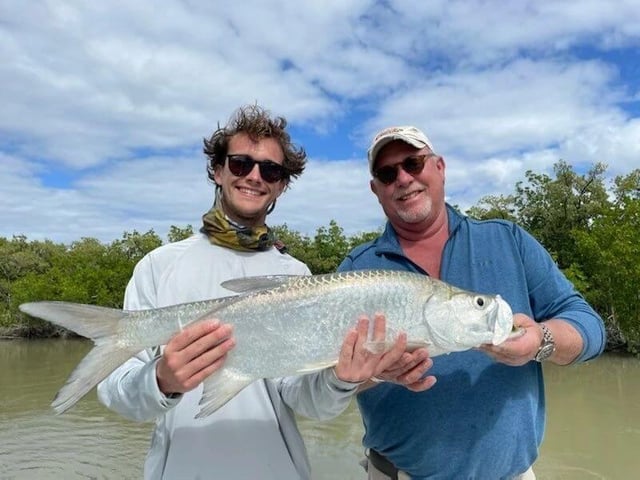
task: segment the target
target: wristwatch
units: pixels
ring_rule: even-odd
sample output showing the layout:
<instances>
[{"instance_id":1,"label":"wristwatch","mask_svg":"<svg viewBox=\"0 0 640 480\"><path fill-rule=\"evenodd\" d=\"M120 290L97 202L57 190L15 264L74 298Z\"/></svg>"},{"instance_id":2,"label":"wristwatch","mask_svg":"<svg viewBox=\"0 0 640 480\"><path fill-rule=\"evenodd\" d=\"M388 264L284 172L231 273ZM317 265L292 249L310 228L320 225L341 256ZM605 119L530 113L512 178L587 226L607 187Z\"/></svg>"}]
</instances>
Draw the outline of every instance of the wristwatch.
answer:
<instances>
[{"instance_id":1,"label":"wristwatch","mask_svg":"<svg viewBox=\"0 0 640 480\"><path fill-rule=\"evenodd\" d=\"M555 352L556 348L554 339L552 334L549 328L545 324L541 323L540 326L543 332L543 337L539 348L534 358L535 361L540 362L546 360Z\"/></svg>"}]
</instances>

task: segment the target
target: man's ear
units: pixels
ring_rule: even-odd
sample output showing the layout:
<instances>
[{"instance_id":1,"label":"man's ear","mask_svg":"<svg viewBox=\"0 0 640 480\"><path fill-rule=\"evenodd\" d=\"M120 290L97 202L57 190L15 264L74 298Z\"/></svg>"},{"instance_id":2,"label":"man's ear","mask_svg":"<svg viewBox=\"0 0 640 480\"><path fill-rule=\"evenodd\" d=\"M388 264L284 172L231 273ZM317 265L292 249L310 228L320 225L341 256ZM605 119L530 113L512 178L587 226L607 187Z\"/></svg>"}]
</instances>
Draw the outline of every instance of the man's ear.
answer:
<instances>
[{"instance_id":1,"label":"man's ear","mask_svg":"<svg viewBox=\"0 0 640 480\"><path fill-rule=\"evenodd\" d=\"M377 196L377 186L374 180L372 180L374 179L370 180L370 189L373 194Z\"/></svg>"},{"instance_id":2,"label":"man's ear","mask_svg":"<svg viewBox=\"0 0 640 480\"><path fill-rule=\"evenodd\" d=\"M279 198L279 197L282 193L288 189L289 183L289 182L284 180L280 182L279 183L277 197L275 198Z\"/></svg>"},{"instance_id":3,"label":"man's ear","mask_svg":"<svg viewBox=\"0 0 640 480\"><path fill-rule=\"evenodd\" d=\"M224 167L225 166L218 163L213 163L213 174L215 183L219 185L222 185L221 172Z\"/></svg>"},{"instance_id":4,"label":"man's ear","mask_svg":"<svg viewBox=\"0 0 640 480\"><path fill-rule=\"evenodd\" d=\"M436 161L436 166L438 170L439 171L440 171L442 176L443 182L444 184L445 178L446 164L443 156L438 156L438 158Z\"/></svg>"}]
</instances>

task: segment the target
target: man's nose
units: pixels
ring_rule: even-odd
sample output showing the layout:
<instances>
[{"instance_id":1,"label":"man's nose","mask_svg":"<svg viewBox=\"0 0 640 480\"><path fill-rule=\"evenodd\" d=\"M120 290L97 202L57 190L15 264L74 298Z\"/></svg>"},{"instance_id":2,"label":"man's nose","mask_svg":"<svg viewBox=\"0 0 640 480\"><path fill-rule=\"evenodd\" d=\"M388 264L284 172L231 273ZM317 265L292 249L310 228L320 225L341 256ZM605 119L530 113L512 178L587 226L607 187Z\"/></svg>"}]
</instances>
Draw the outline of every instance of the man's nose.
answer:
<instances>
[{"instance_id":1,"label":"man's nose","mask_svg":"<svg viewBox=\"0 0 640 480\"><path fill-rule=\"evenodd\" d=\"M397 165L397 177L395 181L395 183L397 183L401 185L409 183L414 180L414 176L408 173L404 170L401 165Z\"/></svg>"},{"instance_id":2,"label":"man's nose","mask_svg":"<svg viewBox=\"0 0 640 480\"><path fill-rule=\"evenodd\" d=\"M254 181L261 181L263 180L260 173L259 169L259 165L260 164L256 163L255 164L251 170L247 175L247 178L249 178Z\"/></svg>"}]
</instances>

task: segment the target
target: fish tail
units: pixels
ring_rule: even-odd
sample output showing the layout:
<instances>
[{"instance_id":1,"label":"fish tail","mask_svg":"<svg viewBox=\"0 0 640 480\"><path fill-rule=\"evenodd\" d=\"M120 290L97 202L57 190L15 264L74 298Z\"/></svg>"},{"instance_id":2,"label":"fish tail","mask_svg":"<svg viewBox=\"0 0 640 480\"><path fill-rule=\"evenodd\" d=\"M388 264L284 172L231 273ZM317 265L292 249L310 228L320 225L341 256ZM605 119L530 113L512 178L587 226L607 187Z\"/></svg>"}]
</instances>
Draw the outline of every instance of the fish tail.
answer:
<instances>
[{"instance_id":1,"label":"fish tail","mask_svg":"<svg viewBox=\"0 0 640 480\"><path fill-rule=\"evenodd\" d=\"M102 380L139 350L137 346L125 346L119 343L118 328L121 320L128 316L128 312L122 310L67 302L34 302L23 304L19 307L21 311L31 316L40 318L73 331L79 335L92 339L96 346L87 354L73 371L65 384L56 395L52 403L53 408L57 414L63 413L76 403Z\"/></svg>"}]
</instances>

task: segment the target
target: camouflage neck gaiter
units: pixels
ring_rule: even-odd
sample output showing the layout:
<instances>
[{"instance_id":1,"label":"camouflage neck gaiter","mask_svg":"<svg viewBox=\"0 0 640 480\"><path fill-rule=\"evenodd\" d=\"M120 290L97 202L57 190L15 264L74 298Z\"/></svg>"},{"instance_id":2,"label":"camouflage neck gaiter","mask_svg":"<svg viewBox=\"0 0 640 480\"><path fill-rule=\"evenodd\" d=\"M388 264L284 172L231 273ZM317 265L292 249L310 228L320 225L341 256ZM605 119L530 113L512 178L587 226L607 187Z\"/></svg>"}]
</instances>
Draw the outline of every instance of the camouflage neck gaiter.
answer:
<instances>
[{"instance_id":1,"label":"camouflage neck gaiter","mask_svg":"<svg viewBox=\"0 0 640 480\"><path fill-rule=\"evenodd\" d=\"M240 251L264 251L273 246L276 240L273 232L265 225L251 228L238 225L228 219L216 201L215 205L203 216L203 225L200 231L208 236L209 240L213 244Z\"/></svg>"}]
</instances>

